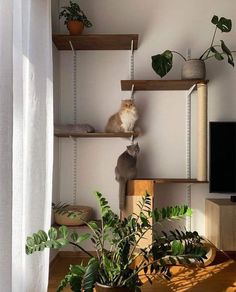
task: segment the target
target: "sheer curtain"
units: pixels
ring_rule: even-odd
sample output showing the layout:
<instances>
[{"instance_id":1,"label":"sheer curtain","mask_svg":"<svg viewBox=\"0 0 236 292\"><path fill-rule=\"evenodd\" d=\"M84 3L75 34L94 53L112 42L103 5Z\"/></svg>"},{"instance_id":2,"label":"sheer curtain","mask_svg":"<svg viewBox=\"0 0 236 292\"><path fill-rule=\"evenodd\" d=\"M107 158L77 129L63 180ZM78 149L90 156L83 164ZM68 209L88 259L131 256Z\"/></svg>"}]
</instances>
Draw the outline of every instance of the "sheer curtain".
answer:
<instances>
[{"instance_id":1,"label":"sheer curtain","mask_svg":"<svg viewBox=\"0 0 236 292\"><path fill-rule=\"evenodd\" d=\"M42 292L47 291L49 255L47 251L29 256L25 255L25 242L28 235L40 229L46 229L50 228L51 208L53 149L53 103L52 80L51 12L51 0L1 0L0 5L0 110L0 237L0 290L8 292Z\"/></svg>"}]
</instances>

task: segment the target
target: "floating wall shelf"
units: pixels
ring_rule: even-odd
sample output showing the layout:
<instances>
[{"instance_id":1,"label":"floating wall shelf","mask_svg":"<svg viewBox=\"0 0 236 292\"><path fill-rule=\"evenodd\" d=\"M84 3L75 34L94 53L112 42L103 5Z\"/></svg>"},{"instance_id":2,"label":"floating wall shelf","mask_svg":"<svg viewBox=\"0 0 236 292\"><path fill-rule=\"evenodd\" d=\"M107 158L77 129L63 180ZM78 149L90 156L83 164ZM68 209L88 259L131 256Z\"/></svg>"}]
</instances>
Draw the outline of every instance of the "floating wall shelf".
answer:
<instances>
[{"instance_id":1,"label":"floating wall shelf","mask_svg":"<svg viewBox=\"0 0 236 292\"><path fill-rule=\"evenodd\" d=\"M192 184L199 183L208 183L208 181L200 181L194 178L189 179L185 178L137 178L134 180L130 180L130 182L134 182L135 183L137 181L141 182L144 181L152 181L157 184L161 184L176 183L194 183Z\"/></svg>"},{"instance_id":2,"label":"floating wall shelf","mask_svg":"<svg viewBox=\"0 0 236 292\"><path fill-rule=\"evenodd\" d=\"M92 230L85 224L84 225L80 225L68 226L67 224L68 229L79 230L81 232L88 232ZM51 225L55 228L58 229L62 226L60 225L59 225L55 223ZM101 220L93 220L91 221L95 221L100 228L101 225Z\"/></svg>"},{"instance_id":3,"label":"floating wall shelf","mask_svg":"<svg viewBox=\"0 0 236 292\"><path fill-rule=\"evenodd\" d=\"M74 133L62 132L60 133L56 133L55 136L60 137L64 137L64 138L68 137L81 138L120 138L126 138L135 137L139 136L139 133L132 132L130 133L108 133L104 132L88 133Z\"/></svg>"},{"instance_id":4,"label":"floating wall shelf","mask_svg":"<svg viewBox=\"0 0 236 292\"><path fill-rule=\"evenodd\" d=\"M199 84L199 83L203 84L207 84L209 80L121 80L121 88L123 91L127 91L132 89L132 85L134 85L134 90L137 91L148 91L167 90L188 90L195 84Z\"/></svg>"},{"instance_id":5,"label":"floating wall shelf","mask_svg":"<svg viewBox=\"0 0 236 292\"><path fill-rule=\"evenodd\" d=\"M132 41L133 39L133 49L136 50L138 46L138 34L89 34L87 35L76 36L66 35L53 35L52 39L58 50L71 50L70 42L71 42L75 50L130 50Z\"/></svg>"}]
</instances>

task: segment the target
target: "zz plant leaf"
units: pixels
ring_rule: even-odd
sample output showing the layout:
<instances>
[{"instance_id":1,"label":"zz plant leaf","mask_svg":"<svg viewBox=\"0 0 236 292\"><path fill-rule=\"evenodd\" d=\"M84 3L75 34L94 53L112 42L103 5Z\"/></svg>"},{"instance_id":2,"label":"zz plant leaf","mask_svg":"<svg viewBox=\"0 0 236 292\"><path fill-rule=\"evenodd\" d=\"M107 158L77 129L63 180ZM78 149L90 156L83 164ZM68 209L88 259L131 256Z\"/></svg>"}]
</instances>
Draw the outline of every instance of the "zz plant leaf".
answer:
<instances>
[{"instance_id":1,"label":"zz plant leaf","mask_svg":"<svg viewBox=\"0 0 236 292\"><path fill-rule=\"evenodd\" d=\"M99 264L97 259L96 258L92 258L89 262L86 269L82 282L82 287L84 292L93 292L93 288L95 283L97 279L98 271Z\"/></svg>"}]
</instances>

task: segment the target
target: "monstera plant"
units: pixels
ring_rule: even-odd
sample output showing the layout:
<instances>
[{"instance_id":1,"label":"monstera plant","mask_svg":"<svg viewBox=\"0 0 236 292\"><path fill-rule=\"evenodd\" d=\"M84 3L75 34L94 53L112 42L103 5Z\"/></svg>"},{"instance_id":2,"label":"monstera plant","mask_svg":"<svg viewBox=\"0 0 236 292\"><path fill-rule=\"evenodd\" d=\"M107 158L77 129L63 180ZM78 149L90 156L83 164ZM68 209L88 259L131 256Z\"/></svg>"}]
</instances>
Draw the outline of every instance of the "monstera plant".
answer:
<instances>
[{"instance_id":1,"label":"monstera plant","mask_svg":"<svg viewBox=\"0 0 236 292\"><path fill-rule=\"evenodd\" d=\"M31 254L37 251L42 251L46 248L58 249L69 244L75 246L91 258L86 264L71 265L68 273L61 282L57 290L58 292L63 290L69 284L71 287L72 291L79 292L79 291L92 292L95 285L98 292L100 289L109 288L109 292L114 288L119 291L132 291L141 292L140 288L143 284L142 277L146 277L150 284L156 278L161 276L168 279L171 277L170 266L178 264L201 264L206 256L206 250L202 243L201 237L195 232L174 229L156 234L153 228L156 224L161 225L164 220L176 220L182 218L191 214L191 210L186 206L178 206L152 210L150 208L150 197L147 193L138 204L139 212L131 214L127 218L121 219L111 209L107 201L98 191L96 194L100 207L101 215L101 225L94 221L86 223L92 233L79 234L76 232L70 232L67 227L61 226L58 230L52 227L47 233L41 230L27 238L26 249L26 254ZM91 254L81 246L81 242L91 240L94 245L96 252L96 257ZM153 240L145 246L140 245L141 240L145 238L148 231L154 232Z\"/></svg>"},{"instance_id":2,"label":"monstera plant","mask_svg":"<svg viewBox=\"0 0 236 292\"><path fill-rule=\"evenodd\" d=\"M231 31L232 27L232 23L231 19L228 19L224 17L220 17L214 15L211 22L215 27L212 39L208 48L204 51L200 57L194 59L195 62L191 62L192 60L188 60L180 53L176 51L166 50L163 53L152 56L152 67L157 74L161 77L164 77L171 69L173 65L173 54L177 54L186 62L190 61L189 64L198 64L202 67L196 70L200 70L203 75L201 76L194 77L194 79L204 79L205 69L205 65L204 61L208 60L213 58L221 62L226 56L228 63L232 66L234 66L234 61L232 53L235 52L230 50L222 39L219 43L215 43L215 38L218 29L223 33L227 33ZM183 71L185 71L184 67L182 73L182 74L186 74ZM188 66L185 62L183 66ZM181 76L185 79L189 77Z\"/></svg>"}]
</instances>

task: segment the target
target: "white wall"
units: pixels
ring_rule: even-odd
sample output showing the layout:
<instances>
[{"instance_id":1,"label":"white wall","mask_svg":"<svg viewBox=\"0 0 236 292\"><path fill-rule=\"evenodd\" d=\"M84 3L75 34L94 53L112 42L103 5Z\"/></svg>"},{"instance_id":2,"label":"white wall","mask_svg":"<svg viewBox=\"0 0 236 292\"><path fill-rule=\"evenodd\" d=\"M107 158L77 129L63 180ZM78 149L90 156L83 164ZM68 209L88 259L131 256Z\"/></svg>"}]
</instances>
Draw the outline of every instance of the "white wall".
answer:
<instances>
[{"instance_id":1,"label":"white wall","mask_svg":"<svg viewBox=\"0 0 236 292\"><path fill-rule=\"evenodd\" d=\"M236 49L236 12L234 0L228 0L224 2L219 0L197 1L181 0L177 1L147 0L81 0L81 6L94 25L87 33L138 33L140 37L138 49L135 53L135 79L159 79L151 67L151 56L166 49L178 50L185 54L187 48L192 48L192 57L198 57L206 49L210 42L214 28L210 21L214 14L232 19L235 26L230 34L218 34L218 39L224 38L229 47ZM144 131L144 135L138 139L141 149L138 165L139 177L185 177L185 92L156 92L137 92L135 96L140 115L140 127ZM120 79L129 79L129 51L79 51L77 60L78 74L77 78L78 90L78 121L92 124L98 131L102 131L109 116L119 109L120 100L130 94L120 90ZM78 190L77 203L93 206L97 211L97 205L93 195L93 190L100 190L108 199L112 207L118 212L118 185L114 178L114 170L118 156L122 153L129 141L125 139L82 139L78 140ZM236 86L235 82L236 70L226 63L210 60L207 64L207 77L210 81L209 86L209 120L236 120ZM60 81L57 85L59 89L57 93L60 98L60 123L73 123L72 60L72 52L61 51L57 63L60 67ZM60 170L60 199L64 201L72 201L72 141L68 139L60 139L60 163L56 165ZM196 210L192 219L192 228L204 235L204 210L205 198L212 197L207 184L192 186L192 207ZM168 185L157 187L157 201L158 205L185 203L185 186ZM196 93L193 97L192 148L192 176L196 175L195 137ZM174 68L165 79L180 79L181 60L175 56ZM61 20L61 33L68 33ZM69 1L60 1L61 6Z\"/></svg>"}]
</instances>

